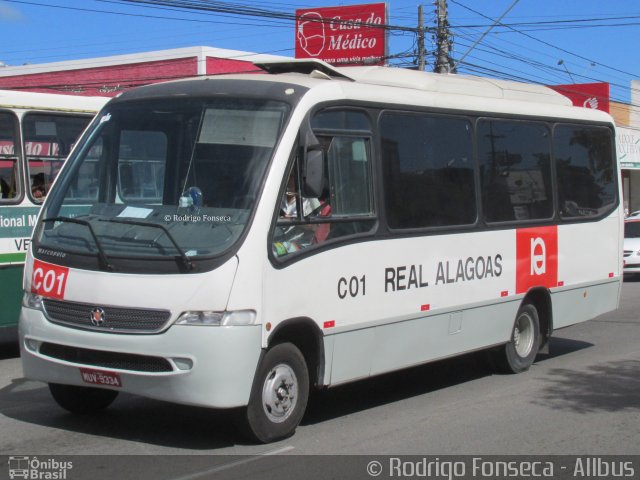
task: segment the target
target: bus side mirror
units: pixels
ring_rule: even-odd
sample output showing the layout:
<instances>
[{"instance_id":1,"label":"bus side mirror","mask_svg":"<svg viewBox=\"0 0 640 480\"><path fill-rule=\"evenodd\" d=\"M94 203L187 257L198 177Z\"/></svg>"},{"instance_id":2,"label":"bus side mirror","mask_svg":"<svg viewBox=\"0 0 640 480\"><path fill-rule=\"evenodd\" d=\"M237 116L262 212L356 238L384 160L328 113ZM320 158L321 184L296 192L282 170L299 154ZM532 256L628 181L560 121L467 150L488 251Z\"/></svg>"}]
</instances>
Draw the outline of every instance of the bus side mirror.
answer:
<instances>
[{"instance_id":1,"label":"bus side mirror","mask_svg":"<svg viewBox=\"0 0 640 480\"><path fill-rule=\"evenodd\" d=\"M314 133L308 119L302 126L300 138L301 142L300 145L303 162L302 163L302 182L301 189L303 197L319 197L322 195L324 186L324 152L320 143Z\"/></svg>"},{"instance_id":2,"label":"bus side mirror","mask_svg":"<svg viewBox=\"0 0 640 480\"><path fill-rule=\"evenodd\" d=\"M319 197L322 195L324 183L324 159L323 150L318 147L305 151L304 157L302 193L304 197Z\"/></svg>"}]
</instances>

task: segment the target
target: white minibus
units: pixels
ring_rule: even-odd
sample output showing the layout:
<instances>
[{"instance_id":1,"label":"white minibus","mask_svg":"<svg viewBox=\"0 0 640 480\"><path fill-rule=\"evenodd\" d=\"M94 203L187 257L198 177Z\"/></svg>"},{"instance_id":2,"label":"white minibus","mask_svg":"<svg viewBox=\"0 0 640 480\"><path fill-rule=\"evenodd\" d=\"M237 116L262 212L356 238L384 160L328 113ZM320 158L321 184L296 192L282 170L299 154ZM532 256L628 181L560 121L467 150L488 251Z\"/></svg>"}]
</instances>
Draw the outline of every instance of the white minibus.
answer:
<instances>
[{"instance_id":1,"label":"white minibus","mask_svg":"<svg viewBox=\"0 0 640 480\"><path fill-rule=\"evenodd\" d=\"M440 75L377 66L335 68L316 60L260 64L266 74L223 75L153 85L131 90L110 101L94 120L62 171L40 214L27 258L20 332L25 377L47 382L57 404L72 412L89 412L107 407L121 391L183 404L236 410L246 432L261 443L291 436L304 415L309 392L472 351L487 350L498 370L517 373L528 369L555 329L593 318L618 307L622 274L622 213L612 118L605 113L571 106L569 100L546 87L458 75Z\"/></svg>"}]
</instances>

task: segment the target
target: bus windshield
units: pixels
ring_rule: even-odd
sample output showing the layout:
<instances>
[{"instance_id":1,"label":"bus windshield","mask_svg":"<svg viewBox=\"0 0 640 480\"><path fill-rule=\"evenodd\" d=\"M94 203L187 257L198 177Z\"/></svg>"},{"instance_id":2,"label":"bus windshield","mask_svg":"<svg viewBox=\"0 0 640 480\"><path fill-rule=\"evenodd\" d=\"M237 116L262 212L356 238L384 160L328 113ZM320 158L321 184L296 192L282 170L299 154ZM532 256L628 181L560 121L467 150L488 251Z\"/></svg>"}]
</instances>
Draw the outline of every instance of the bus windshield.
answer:
<instances>
[{"instance_id":1,"label":"bus windshield","mask_svg":"<svg viewBox=\"0 0 640 480\"><path fill-rule=\"evenodd\" d=\"M242 234L255 204L262 178L287 118L289 107L278 101L231 98L195 99L191 98L111 103L99 115L64 171L50 201L45 206L41 224L34 237L38 247L64 252L68 255L101 258L95 268L107 265L116 270L132 270L119 266L161 260L173 260L176 265L196 266L199 260L214 257L228 250Z\"/></svg>"}]
</instances>

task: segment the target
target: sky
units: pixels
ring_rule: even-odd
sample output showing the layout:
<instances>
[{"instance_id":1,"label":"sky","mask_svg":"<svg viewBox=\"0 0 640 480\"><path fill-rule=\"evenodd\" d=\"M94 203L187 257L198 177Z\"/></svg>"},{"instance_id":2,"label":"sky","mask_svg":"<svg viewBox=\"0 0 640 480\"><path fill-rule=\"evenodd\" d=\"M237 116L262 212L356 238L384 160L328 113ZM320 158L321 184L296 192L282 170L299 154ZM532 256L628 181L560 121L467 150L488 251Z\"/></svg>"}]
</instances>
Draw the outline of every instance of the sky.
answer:
<instances>
[{"instance_id":1,"label":"sky","mask_svg":"<svg viewBox=\"0 0 640 480\"><path fill-rule=\"evenodd\" d=\"M611 84L611 100L631 103L630 80L640 79L640 0L448 0L448 16L453 42L453 59L465 58L458 66L458 73L487 76L549 85L576 83L607 82ZM0 0L0 62L11 66L90 58L193 46L203 46L290 56L294 55L294 25L293 20L206 11L196 11L159 5L158 1L98 0ZM263 2L214 2L206 0L173 0L168 3L187 3L230 7L232 13L250 8L293 15L298 8L377 3L310 0ZM417 41L415 33L391 28L389 36L390 63L397 66L414 66ZM420 2L408 0L388 0L389 26L416 27ZM433 69L435 47L430 32L426 33L427 70ZM435 27L435 8L432 1L423 4L426 27ZM505 12L500 25L487 32ZM476 47L470 48L486 33ZM640 104L640 94L634 102Z\"/></svg>"}]
</instances>

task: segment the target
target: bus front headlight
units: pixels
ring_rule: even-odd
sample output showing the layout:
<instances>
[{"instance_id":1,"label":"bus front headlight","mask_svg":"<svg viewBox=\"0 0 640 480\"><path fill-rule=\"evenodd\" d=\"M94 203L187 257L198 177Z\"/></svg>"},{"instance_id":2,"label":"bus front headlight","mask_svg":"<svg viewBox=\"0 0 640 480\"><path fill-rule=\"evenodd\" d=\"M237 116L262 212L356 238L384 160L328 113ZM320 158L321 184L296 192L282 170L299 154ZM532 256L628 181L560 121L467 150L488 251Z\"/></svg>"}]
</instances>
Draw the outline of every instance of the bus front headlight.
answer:
<instances>
[{"instance_id":1,"label":"bus front headlight","mask_svg":"<svg viewBox=\"0 0 640 480\"><path fill-rule=\"evenodd\" d=\"M22 302L22 306L25 307L38 310L43 311L43 298L39 295L29 292L24 292Z\"/></svg>"},{"instance_id":2,"label":"bus front headlight","mask_svg":"<svg viewBox=\"0 0 640 480\"><path fill-rule=\"evenodd\" d=\"M237 311L227 311L223 312L207 311L189 311L182 313L175 323L177 325L215 326L234 326L251 325L255 323L256 317L256 312L252 310L239 310Z\"/></svg>"}]
</instances>

